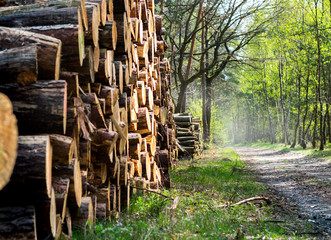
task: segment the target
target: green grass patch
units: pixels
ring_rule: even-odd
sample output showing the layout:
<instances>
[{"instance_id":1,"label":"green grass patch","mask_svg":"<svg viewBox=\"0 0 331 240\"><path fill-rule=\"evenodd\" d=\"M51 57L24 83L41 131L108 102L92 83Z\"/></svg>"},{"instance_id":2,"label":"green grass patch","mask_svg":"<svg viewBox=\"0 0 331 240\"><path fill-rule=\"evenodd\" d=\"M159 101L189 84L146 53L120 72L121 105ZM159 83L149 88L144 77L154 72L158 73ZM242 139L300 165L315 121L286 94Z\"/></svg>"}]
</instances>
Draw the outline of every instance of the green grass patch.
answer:
<instances>
[{"instance_id":1,"label":"green grass patch","mask_svg":"<svg viewBox=\"0 0 331 240\"><path fill-rule=\"evenodd\" d=\"M298 232L309 232L311 226L306 225L299 229L292 218L283 218L279 221L279 215L275 215L273 206L267 206L261 202L246 204L234 207L217 207L223 204L230 204L252 197L266 194L266 190L261 184L257 183L245 164L233 150L227 149L214 148L204 153L202 157L194 161L188 160L180 162L176 169L171 171L172 190L162 190L161 193L173 198L178 197L179 203L175 209L171 209L173 200L151 193L143 195L134 195L128 212L121 215L121 219L108 222L100 222L87 231L75 231L74 239L248 239L312 239L308 236L296 235Z\"/></svg>"}]
</instances>

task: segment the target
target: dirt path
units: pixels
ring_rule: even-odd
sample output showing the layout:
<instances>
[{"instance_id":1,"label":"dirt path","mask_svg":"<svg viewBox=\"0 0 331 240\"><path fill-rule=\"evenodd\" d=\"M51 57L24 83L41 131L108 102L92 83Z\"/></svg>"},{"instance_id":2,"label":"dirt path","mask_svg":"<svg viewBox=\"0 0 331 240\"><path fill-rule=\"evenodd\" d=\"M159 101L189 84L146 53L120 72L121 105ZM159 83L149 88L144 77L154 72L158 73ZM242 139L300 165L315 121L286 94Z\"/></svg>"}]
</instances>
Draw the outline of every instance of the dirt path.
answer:
<instances>
[{"instance_id":1,"label":"dirt path","mask_svg":"<svg viewBox=\"0 0 331 240\"><path fill-rule=\"evenodd\" d=\"M298 215L300 217L308 219L308 221L316 223L317 228L322 232L331 236L331 162L323 159L312 158L295 151L287 152L267 149L263 149L247 147L232 147L251 167L257 174L260 181L266 185L270 190L284 199L284 204L291 207L291 212Z\"/></svg>"}]
</instances>

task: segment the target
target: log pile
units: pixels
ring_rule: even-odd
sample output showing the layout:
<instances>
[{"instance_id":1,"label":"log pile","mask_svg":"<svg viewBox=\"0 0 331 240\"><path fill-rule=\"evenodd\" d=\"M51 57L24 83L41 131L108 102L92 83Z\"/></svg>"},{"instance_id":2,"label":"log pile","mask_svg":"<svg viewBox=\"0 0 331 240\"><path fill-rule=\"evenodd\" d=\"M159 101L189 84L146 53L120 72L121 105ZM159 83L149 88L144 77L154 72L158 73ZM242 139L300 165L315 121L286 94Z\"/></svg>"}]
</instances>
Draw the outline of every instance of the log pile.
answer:
<instances>
[{"instance_id":1,"label":"log pile","mask_svg":"<svg viewBox=\"0 0 331 240\"><path fill-rule=\"evenodd\" d=\"M201 118L193 118L191 113L180 113L178 114L173 114L173 118L175 122L176 126L176 138L177 136L180 152L180 156L185 156L190 155L188 156L194 157L201 154L203 148L202 144L201 127Z\"/></svg>"},{"instance_id":2,"label":"log pile","mask_svg":"<svg viewBox=\"0 0 331 240\"><path fill-rule=\"evenodd\" d=\"M154 0L144 0L36 1L1 0L0 18L0 92L8 96L13 105L13 111L17 119L19 136L15 138L15 127L11 131L13 144L8 146L9 135L2 135L2 125L0 125L0 144L7 143L1 147L10 148L14 155L8 171L3 171L0 158L0 238L28 238L43 239L71 237L73 227L84 227L98 219L107 219L118 216L121 209L129 207L130 197L137 190L133 187L157 189L161 186L170 187L169 170L178 157L175 125L172 116L174 108L170 92L171 85L169 61L163 56L167 47L163 37L162 17L155 14ZM4 104L0 104L0 121L5 111L9 112L6 116L15 125L15 119L9 109L3 109ZM0 103L6 101L0 96ZM18 147L16 152L15 141Z\"/></svg>"}]
</instances>

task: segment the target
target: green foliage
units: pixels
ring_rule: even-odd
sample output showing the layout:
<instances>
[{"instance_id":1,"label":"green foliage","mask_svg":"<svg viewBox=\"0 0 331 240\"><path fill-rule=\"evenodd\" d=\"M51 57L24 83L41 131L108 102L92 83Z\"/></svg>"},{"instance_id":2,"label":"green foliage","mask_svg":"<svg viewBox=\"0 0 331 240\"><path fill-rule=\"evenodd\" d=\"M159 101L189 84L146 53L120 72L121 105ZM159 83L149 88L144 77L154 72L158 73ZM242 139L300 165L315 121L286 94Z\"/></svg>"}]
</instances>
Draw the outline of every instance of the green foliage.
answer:
<instances>
[{"instance_id":1,"label":"green foliage","mask_svg":"<svg viewBox=\"0 0 331 240\"><path fill-rule=\"evenodd\" d=\"M212 103L211 114L211 141L212 143L221 145L225 143L227 138L223 122L223 114L221 109L214 103ZM203 118L202 114L203 116L202 109L203 109L202 104L202 100L200 97L198 100L192 101L188 107L187 112L191 112L194 117L200 117L202 120ZM203 131L203 127L202 125L202 130L200 131Z\"/></svg>"},{"instance_id":2,"label":"green foliage","mask_svg":"<svg viewBox=\"0 0 331 240\"><path fill-rule=\"evenodd\" d=\"M288 231L287 228L296 229L300 231L309 232L310 226L298 224L294 219L284 218L285 223L276 223L267 221L276 218L273 214L271 206L265 206L258 204L250 204L233 207L216 207L224 204L233 203L246 198L264 194L266 189L260 184L256 183L244 164L233 150L227 149L213 148L196 162L188 161L182 161L177 168L171 171L171 177L173 185L171 191L165 190L160 191L165 195L179 199L178 206L172 209L173 200L155 194L135 195L132 200L129 213L123 213L120 220L114 220L110 222L98 222L93 229L75 233L74 239L238 239L243 238L290 239L312 239L307 236L296 236L295 231Z\"/></svg>"},{"instance_id":3,"label":"green foliage","mask_svg":"<svg viewBox=\"0 0 331 240\"><path fill-rule=\"evenodd\" d=\"M266 27L264 32L252 41L241 53L247 57L246 65L234 72L240 83L240 91L235 95L236 99L226 119L225 125L232 128L232 140L236 136L236 142L272 141L272 133L277 142L293 142L297 120L299 115L299 127L305 131L305 135L296 137L307 141L312 141L314 124L317 126L316 140L321 141L320 130L321 130L320 115L327 119L326 110L330 101L330 64L331 54L330 50L331 44L331 30L330 1L313 1L292 0L288 1L270 1L270 5L275 4L276 9L282 9L282 15L276 15L272 10L267 14L275 19ZM263 14L254 17L254 23L263 22ZM314 108L317 108L318 119L314 120Z\"/></svg>"}]
</instances>

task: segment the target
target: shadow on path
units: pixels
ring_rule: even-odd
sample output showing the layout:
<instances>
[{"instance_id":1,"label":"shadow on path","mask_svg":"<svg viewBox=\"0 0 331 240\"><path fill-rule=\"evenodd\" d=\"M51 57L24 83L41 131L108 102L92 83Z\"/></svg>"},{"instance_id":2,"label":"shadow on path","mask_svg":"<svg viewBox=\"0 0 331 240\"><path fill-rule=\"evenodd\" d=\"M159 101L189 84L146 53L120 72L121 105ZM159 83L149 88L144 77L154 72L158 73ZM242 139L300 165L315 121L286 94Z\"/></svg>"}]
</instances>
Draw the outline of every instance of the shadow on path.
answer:
<instances>
[{"instance_id":1,"label":"shadow on path","mask_svg":"<svg viewBox=\"0 0 331 240\"><path fill-rule=\"evenodd\" d=\"M285 199L287 204L296 207L298 216L306 218L311 222L314 222L319 230L324 233L331 234L331 163L324 159L320 158L313 158L296 151L281 151L277 150L248 147L231 147L240 155L256 174L259 180L263 183L273 192Z\"/></svg>"}]
</instances>

